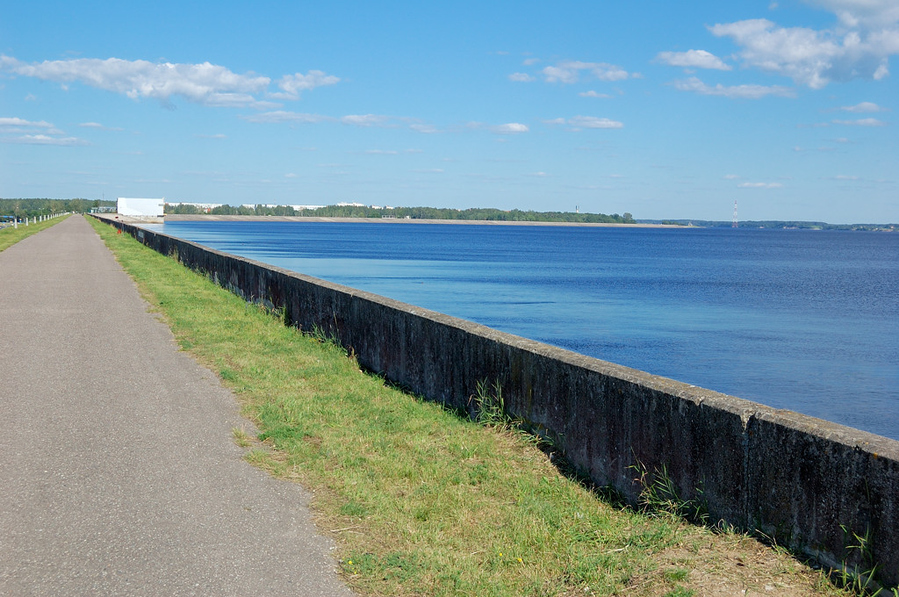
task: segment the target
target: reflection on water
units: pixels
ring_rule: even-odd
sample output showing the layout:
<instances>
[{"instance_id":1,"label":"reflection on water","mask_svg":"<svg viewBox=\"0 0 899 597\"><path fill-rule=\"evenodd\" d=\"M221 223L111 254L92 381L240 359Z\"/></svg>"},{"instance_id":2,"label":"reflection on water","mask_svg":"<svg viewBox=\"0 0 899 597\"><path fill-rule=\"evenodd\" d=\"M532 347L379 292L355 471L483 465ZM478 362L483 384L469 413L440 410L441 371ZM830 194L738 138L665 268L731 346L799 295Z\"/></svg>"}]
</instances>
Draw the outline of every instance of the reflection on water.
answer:
<instances>
[{"instance_id":1,"label":"reflection on water","mask_svg":"<svg viewBox=\"0 0 899 597\"><path fill-rule=\"evenodd\" d=\"M791 409L899 439L899 235L886 233L709 229L676 230L567 227L526 227L422 224L250 222L173 222L154 228L204 245L477 322L588 355L778 407Z\"/></svg>"}]
</instances>

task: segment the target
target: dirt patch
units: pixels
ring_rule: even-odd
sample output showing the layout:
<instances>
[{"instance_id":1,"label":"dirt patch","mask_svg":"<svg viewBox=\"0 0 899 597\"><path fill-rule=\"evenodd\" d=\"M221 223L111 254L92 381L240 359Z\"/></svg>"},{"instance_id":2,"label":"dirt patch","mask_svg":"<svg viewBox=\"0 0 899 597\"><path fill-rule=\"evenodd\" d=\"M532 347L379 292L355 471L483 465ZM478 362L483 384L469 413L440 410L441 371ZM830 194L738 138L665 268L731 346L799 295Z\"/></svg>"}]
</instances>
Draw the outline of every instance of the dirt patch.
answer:
<instances>
[{"instance_id":1,"label":"dirt patch","mask_svg":"<svg viewBox=\"0 0 899 597\"><path fill-rule=\"evenodd\" d=\"M692 595L699 597L734 597L757 596L799 597L829 595L836 597L850 595L829 583L823 572L811 569L784 550L767 545L751 537L734 533L715 533L709 530L689 527L685 529L686 536L678 545L664 550L655 557L658 567L652 572L632 581L628 595L682 597Z\"/></svg>"}]
</instances>

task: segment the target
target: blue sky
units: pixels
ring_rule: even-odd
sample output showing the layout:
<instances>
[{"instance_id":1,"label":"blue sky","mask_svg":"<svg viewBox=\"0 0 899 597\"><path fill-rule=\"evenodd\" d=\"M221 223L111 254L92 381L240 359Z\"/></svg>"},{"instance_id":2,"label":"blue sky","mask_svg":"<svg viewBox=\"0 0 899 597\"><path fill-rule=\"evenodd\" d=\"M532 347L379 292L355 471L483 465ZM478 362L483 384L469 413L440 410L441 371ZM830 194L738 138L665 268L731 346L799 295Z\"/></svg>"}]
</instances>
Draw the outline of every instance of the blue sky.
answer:
<instances>
[{"instance_id":1,"label":"blue sky","mask_svg":"<svg viewBox=\"0 0 899 597\"><path fill-rule=\"evenodd\" d=\"M737 200L740 219L822 220L834 223L899 222L899 145L895 119L899 104L899 0L804 0L769 2L409 2L15 2L3 0L0 21L0 197L165 197L170 201L230 203L328 204L347 202L394 206L489 207L633 214L637 218L730 219Z\"/></svg>"}]
</instances>

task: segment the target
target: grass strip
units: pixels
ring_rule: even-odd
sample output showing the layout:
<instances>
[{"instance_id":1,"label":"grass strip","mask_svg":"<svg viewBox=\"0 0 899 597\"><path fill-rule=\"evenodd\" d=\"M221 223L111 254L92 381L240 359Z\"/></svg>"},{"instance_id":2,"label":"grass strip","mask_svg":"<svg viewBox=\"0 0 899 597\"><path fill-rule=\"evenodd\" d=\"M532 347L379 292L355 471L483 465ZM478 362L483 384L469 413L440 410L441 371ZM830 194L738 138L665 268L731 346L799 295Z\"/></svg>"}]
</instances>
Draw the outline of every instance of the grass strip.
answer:
<instances>
[{"instance_id":1,"label":"grass strip","mask_svg":"<svg viewBox=\"0 0 899 597\"><path fill-rule=\"evenodd\" d=\"M92 224L151 304L163 314L181 346L221 377L240 399L246 416L259 428L257 437L235 429L235 441L247 447L246 459L277 476L298 481L313 492L318 528L337 540L340 569L350 587L364 595L694 595L706 585L797 587L787 595L840 594L817 574L746 537L692 526L672 515L649 515L611 504L560 473L532 441L512 431L482 426L388 386L381 378L365 373L341 348L284 326L277 316L247 302L92 218ZM729 571L721 576L714 567L732 569L734 556L746 562L762 551L776 563L755 566L763 577L747 580Z\"/></svg>"},{"instance_id":2,"label":"grass strip","mask_svg":"<svg viewBox=\"0 0 899 597\"><path fill-rule=\"evenodd\" d=\"M47 220L27 225L20 223L18 227L10 226L0 228L0 252L27 237L37 233L58 223L70 216L66 215L64 216L51 218Z\"/></svg>"}]
</instances>

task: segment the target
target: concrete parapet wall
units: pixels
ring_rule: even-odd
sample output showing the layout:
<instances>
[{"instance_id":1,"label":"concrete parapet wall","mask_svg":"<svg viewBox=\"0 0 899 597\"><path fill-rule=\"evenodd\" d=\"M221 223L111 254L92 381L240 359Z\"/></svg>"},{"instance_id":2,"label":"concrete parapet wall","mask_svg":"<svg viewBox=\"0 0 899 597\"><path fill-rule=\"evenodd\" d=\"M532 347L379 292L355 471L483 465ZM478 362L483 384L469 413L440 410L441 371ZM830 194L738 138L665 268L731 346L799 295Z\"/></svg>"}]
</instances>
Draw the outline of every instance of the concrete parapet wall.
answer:
<instances>
[{"instance_id":1,"label":"concrete parapet wall","mask_svg":"<svg viewBox=\"0 0 899 597\"><path fill-rule=\"evenodd\" d=\"M636 465L656 474L664 469L683 499L702 501L713 521L719 519L743 529L760 532L829 566L847 565L867 569L876 561L882 582L899 584L899 442L865 432L666 379L498 331L474 323L213 250L105 218L146 244L250 300L283 310L288 324L330 335L354 353L360 365L417 394L471 412L470 397L476 393L478 382L499 383L507 411L550 439L577 469L601 486L612 486L634 503L641 491ZM867 554L850 546L859 544L853 534L867 537Z\"/></svg>"}]
</instances>

